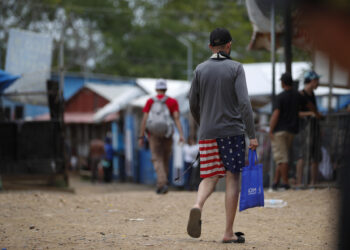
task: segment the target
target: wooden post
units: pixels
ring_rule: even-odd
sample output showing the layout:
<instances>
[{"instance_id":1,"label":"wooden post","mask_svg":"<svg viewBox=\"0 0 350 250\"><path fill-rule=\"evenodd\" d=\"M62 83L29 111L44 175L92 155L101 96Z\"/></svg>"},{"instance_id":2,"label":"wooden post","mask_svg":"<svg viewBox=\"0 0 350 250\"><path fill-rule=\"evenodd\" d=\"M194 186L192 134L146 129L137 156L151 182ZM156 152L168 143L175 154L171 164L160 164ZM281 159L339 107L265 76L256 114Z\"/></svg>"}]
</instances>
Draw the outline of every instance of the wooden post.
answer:
<instances>
[{"instance_id":1,"label":"wooden post","mask_svg":"<svg viewBox=\"0 0 350 250\"><path fill-rule=\"evenodd\" d=\"M333 91L333 85L334 87L333 79L333 75L334 65L331 58L330 60L329 58L329 87L328 104L328 115L332 113L332 107Z\"/></svg>"},{"instance_id":2,"label":"wooden post","mask_svg":"<svg viewBox=\"0 0 350 250\"><path fill-rule=\"evenodd\" d=\"M271 38L271 54L272 74L272 91L271 100L272 106L271 104L272 113L273 111L275 100L275 54L276 47L275 38L275 5L274 0L272 0L271 3L271 17L270 15L271 23L271 32L270 30ZM270 178L269 183L271 189L273 184L273 179L275 171L275 166L273 158L272 147L271 150L270 168L269 175Z\"/></svg>"},{"instance_id":3,"label":"wooden post","mask_svg":"<svg viewBox=\"0 0 350 250\"><path fill-rule=\"evenodd\" d=\"M65 144L65 138L64 117L64 98L63 94L64 82L64 45L65 25L66 25L65 21L62 21L62 27L60 40L59 49L59 108L59 115L60 131L60 135L61 139L60 141L63 159L63 175L64 181L67 187L69 186L68 171L68 165L66 164L65 157L67 154Z\"/></svg>"}]
</instances>

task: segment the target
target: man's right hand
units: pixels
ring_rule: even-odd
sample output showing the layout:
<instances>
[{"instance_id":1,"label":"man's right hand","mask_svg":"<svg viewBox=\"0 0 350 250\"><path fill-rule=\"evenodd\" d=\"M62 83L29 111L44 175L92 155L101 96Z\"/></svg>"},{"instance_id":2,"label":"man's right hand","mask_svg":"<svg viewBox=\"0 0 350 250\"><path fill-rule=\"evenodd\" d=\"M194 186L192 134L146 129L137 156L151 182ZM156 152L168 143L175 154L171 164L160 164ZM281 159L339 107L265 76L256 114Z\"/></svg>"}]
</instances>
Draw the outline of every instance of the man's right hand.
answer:
<instances>
[{"instance_id":1,"label":"man's right hand","mask_svg":"<svg viewBox=\"0 0 350 250\"><path fill-rule=\"evenodd\" d=\"M258 146L259 145L257 140L255 137L254 139L250 139L249 149L256 150L256 149Z\"/></svg>"}]
</instances>

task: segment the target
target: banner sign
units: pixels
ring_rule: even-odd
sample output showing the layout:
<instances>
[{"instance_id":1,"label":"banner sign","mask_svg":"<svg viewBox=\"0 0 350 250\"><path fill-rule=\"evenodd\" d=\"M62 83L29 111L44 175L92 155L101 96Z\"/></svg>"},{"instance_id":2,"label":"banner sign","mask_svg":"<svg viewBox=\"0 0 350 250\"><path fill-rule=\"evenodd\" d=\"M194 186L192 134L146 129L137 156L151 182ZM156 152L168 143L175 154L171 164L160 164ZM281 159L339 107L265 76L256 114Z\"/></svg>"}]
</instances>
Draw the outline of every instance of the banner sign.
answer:
<instances>
[{"instance_id":1,"label":"banner sign","mask_svg":"<svg viewBox=\"0 0 350 250\"><path fill-rule=\"evenodd\" d=\"M46 90L46 80L50 78L51 65L53 45L53 39L50 35L15 29L11 29L9 33L9 38L7 48L5 70L14 75L21 75L20 79L16 81L13 85L6 89L5 94L11 94L9 98L15 101L32 104L41 105L47 105L47 95L29 94L47 91ZM13 95L17 93L20 95Z\"/></svg>"}]
</instances>

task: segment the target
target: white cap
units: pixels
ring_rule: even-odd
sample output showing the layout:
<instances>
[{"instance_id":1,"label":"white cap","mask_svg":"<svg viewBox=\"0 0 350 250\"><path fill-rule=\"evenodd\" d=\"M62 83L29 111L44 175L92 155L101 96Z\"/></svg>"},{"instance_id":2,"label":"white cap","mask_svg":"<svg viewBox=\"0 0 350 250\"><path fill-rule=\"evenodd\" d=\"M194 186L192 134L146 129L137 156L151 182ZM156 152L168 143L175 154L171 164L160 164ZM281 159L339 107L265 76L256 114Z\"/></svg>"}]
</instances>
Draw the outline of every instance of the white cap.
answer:
<instances>
[{"instance_id":1,"label":"white cap","mask_svg":"<svg viewBox=\"0 0 350 250\"><path fill-rule=\"evenodd\" d=\"M167 88L167 84L165 80L163 79L158 79L156 82L156 90L166 90Z\"/></svg>"}]
</instances>

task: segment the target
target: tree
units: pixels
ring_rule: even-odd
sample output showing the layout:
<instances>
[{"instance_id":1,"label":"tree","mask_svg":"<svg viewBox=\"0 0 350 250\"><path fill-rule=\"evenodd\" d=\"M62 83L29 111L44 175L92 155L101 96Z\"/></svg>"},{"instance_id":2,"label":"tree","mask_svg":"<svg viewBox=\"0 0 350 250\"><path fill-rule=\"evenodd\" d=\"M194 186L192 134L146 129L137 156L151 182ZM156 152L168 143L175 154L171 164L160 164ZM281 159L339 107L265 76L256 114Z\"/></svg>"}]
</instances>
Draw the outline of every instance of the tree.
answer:
<instances>
[{"instance_id":1,"label":"tree","mask_svg":"<svg viewBox=\"0 0 350 250\"><path fill-rule=\"evenodd\" d=\"M64 0L44 0L40 1L10 0L2 0L0 6L2 10L0 24L1 31L0 33L2 61L4 61L4 56L6 49L5 45L8 38L8 32L10 28L17 28L40 32L45 32L53 36L55 45L53 65L53 71L57 66L58 43L63 37L65 44L65 66L67 70L76 71L88 72L96 68L96 65L105 61L111 53L121 53L123 46L122 39L132 26L133 14L126 0L109 0L105 1L83 0L76 0L72 1Z\"/></svg>"},{"instance_id":2,"label":"tree","mask_svg":"<svg viewBox=\"0 0 350 250\"><path fill-rule=\"evenodd\" d=\"M243 1L228 1L194 0L190 1L180 0L156 1L149 0L147 1L137 1L137 7L140 11L139 20L134 26L134 30L130 38L130 47L126 48L134 66L129 70L129 74L139 76L146 74L149 76L158 77L186 78L186 48L179 40L180 37L190 42L193 48L193 64L196 65L210 56L210 52L208 48L208 41L209 33L216 27L225 27L229 29L234 39L232 49L232 54L233 58L242 62L252 62L269 60L269 53L263 51L259 52L248 51L246 48L249 42L252 29Z\"/></svg>"},{"instance_id":3,"label":"tree","mask_svg":"<svg viewBox=\"0 0 350 250\"><path fill-rule=\"evenodd\" d=\"M1 0L0 37L0 48L3 62L5 53L8 30L12 27L50 33L54 37L56 45L64 33L65 49L65 60L66 70L71 71L104 73L129 77L158 77L180 79L186 79L187 59L187 48L179 39L185 39L192 45L193 53L193 66L209 57L208 41L209 33L216 27L225 27L232 33L233 41L231 57L243 63L265 61L269 61L271 55L265 51L250 51L246 49L252 33L252 27L249 21L244 1L240 0L194 0L190 1L182 0L106 0L102 1L90 0ZM57 46L55 46L53 65L53 70L57 69Z\"/></svg>"}]
</instances>

